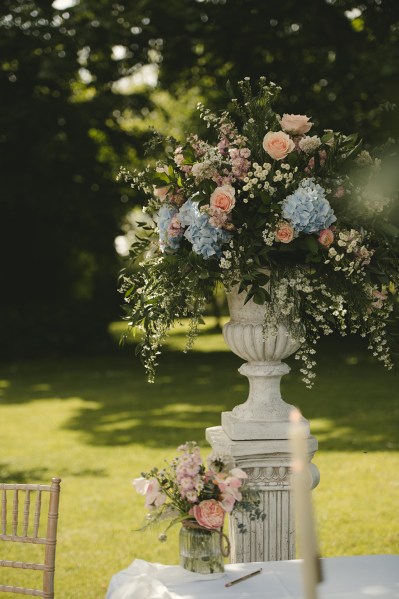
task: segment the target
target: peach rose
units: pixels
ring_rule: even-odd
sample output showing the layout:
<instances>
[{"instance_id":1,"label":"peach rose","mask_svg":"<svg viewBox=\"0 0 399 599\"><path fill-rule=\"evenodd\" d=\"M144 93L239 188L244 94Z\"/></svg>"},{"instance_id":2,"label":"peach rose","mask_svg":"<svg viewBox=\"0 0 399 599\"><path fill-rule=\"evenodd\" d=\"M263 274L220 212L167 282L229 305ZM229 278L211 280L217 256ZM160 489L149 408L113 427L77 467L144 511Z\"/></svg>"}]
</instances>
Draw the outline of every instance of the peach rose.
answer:
<instances>
[{"instance_id":1,"label":"peach rose","mask_svg":"<svg viewBox=\"0 0 399 599\"><path fill-rule=\"evenodd\" d=\"M199 525L209 529L217 529L222 527L223 525L225 513L220 503L214 499L202 501L200 504L193 506L192 511L195 518Z\"/></svg>"},{"instance_id":2,"label":"peach rose","mask_svg":"<svg viewBox=\"0 0 399 599\"><path fill-rule=\"evenodd\" d=\"M155 187L153 192L156 197L160 199L158 200L164 201L169 191L171 186L169 185L170 186L159 187Z\"/></svg>"},{"instance_id":3,"label":"peach rose","mask_svg":"<svg viewBox=\"0 0 399 599\"><path fill-rule=\"evenodd\" d=\"M290 243L294 237L294 230L292 226L288 223L284 221L278 224L275 237L277 241L284 243Z\"/></svg>"},{"instance_id":4,"label":"peach rose","mask_svg":"<svg viewBox=\"0 0 399 599\"><path fill-rule=\"evenodd\" d=\"M325 247L328 247L333 243L334 239L334 234L332 230L330 229L324 229L319 232L319 236L318 239L319 243Z\"/></svg>"},{"instance_id":5,"label":"peach rose","mask_svg":"<svg viewBox=\"0 0 399 599\"><path fill-rule=\"evenodd\" d=\"M210 206L213 208L217 208L226 213L230 213L235 204L235 189L230 185L224 185L215 189L210 198Z\"/></svg>"},{"instance_id":6,"label":"peach rose","mask_svg":"<svg viewBox=\"0 0 399 599\"><path fill-rule=\"evenodd\" d=\"M292 139L285 133L282 131L277 132L268 132L265 136L263 140L263 148L273 159L280 160L284 159L291 152L295 149L295 145Z\"/></svg>"},{"instance_id":7,"label":"peach rose","mask_svg":"<svg viewBox=\"0 0 399 599\"><path fill-rule=\"evenodd\" d=\"M289 133L299 135L307 133L309 131L313 124L312 122L309 122L309 117L303 115L283 114L281 121L281 128Z\"/></svg>"}]
</instances>

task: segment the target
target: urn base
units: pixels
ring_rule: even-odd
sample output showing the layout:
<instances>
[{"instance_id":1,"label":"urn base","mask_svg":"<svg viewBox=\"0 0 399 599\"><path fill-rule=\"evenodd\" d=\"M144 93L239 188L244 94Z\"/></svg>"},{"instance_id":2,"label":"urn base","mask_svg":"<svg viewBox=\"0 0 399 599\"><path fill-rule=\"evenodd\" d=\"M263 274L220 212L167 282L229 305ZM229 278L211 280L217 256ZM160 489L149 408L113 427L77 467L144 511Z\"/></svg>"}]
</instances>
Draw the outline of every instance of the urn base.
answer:
<instances>
[{"instance_id":1,"label":"urn base","mask_svg":"<svg viewBox=\"0 0 399 599\"><path fill-rule=\"evenodd\" d=\"M222 428L230 439L235 440L263 440L267 439L276 440L284 440L289 439L289 420L254 420L244 419L236 416L231 412L223 412L221 420ZM310 429L309 422L303 418L303 423L306 428L308 436L310 436Z\"/></svg>"}]
</instances>

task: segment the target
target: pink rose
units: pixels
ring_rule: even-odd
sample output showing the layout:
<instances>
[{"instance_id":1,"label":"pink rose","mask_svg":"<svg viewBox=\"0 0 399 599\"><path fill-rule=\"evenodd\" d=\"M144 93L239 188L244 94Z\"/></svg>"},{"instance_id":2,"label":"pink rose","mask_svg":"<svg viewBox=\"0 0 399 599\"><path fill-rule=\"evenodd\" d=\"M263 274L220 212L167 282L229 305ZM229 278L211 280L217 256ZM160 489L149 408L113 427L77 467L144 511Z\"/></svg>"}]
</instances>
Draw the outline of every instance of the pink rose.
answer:
<instances>
[{"instance_id":1,"label":"pink rose","mask_svg":"<svg viewBox=\"0 0 399 599\"><path fill-rule=\"evenodd\" d=\"M193 506L192 510L195 518L199 525L209 529L218 529L223 526L225 513L220 502L213 499L202 501L200 504Z\"/></svg>"},{"instance_id":2,"label":"pink rose","mask_svg":"<svg viewBox=\"0 0 399 599\"><path fill-rule=\"evenodd\" d=\"M265 136L263 140L263 148L273 159L280 160L284 159L291 152L295 149L295 145L292 139L285 133L282 131L277 132L268 132Z\"/></svg>"},{"instance_id":3,"label":"pink rose","mask_svg":"<svg viewBox=\"0 0 399 599\"><path fill-rule=\"evenodd\" d=\"M235 204L235 189L230 185L224 185L215 189L210 198L210 206L213 208L217 208L226 213L230 213Z\"/></svg>"},{"instance_id":4,"label":"pink rose","mask_svg":"<svg viewBox=\"0 0 399 599\"><path fill-rule=\"evenodd\" d=\"M324 229L319 232L319 236L318 239L319 243L325 247L328 247L333 243L334 239L334 234L332 230L330 229Z\"/></svg>"},{"instance_id":5,"label":"pink rose","mask_svg":"<svg viewBox=\"0 0 399 599\"><path fill-rule=\"evenodd\" d=\"M303 115L283 114L281 121L281 126L283 130L293 134L299 135L307 133L309 131L313 124L312 122L309 122L309 117Z\"/></svg>"},{"instance_id":6,"label":"pink rose","mask_svg":"<svg viewBox=\"0 0 399 599\"><path fill-rule=\"evenodd\" d=\"M294 230L292 226L288 223L283 221L278 224L275 236L276 240L282 243L289 243L293 240L294 236Z\"/></svg>"}]
</instances>

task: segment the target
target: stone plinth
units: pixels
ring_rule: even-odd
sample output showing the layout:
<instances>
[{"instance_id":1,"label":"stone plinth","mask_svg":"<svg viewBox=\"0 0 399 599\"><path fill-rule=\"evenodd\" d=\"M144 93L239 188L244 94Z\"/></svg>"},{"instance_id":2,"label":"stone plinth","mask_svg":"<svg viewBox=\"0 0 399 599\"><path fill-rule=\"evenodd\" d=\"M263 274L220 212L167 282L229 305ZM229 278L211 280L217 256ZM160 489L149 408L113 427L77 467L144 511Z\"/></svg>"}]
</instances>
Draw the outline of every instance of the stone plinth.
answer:
<instances>
[{"instance_id":1,"label":"stone plinth","mask_svg":"<svg viewBox=\"0 0 399 599\"><path fill-rule=\"evenodd\" d=\"M264 520L250 521L247 515L241 512L233 513L229 521L229 534L231 545L231 563L295 559L295 527L290 480L291 474L290 465L293 457L290 451L290 443L288 439L232 440L220 426L206 429L206 438L215 452L232 456L237 466L243 469L248 475L247 485L257 490L260 496L260 508L266 516ZM309 464L309 485L313 488L319 483L319 473L316 466ZM317 449L317 440L311 435L308 440L309 461ZM247 533L241 533L238 524L245 524Z\"/></svg>"}]
</instances>

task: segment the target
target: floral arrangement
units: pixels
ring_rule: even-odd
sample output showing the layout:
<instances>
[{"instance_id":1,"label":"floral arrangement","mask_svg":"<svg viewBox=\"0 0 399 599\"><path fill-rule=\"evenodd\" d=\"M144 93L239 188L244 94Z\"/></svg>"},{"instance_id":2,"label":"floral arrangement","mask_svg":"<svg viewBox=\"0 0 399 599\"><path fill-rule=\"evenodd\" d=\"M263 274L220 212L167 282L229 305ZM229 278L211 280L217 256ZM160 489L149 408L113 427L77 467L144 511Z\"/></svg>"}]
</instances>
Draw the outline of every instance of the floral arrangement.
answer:
<instances>
[{"instance_id":1,"label":"floral arrangement","mask_svg":"<svg viewBox=\"0 0 399 599\"><path fill-rule=\"evenodd\" d=\"M337 331L341 334L356 333L367 338L369 350L389 369L395 347L391 328L398 314L397 290L399 282L398 230L389 220L396 192L390 174L377 154L365 150L356 135L347 135L327 129L318 135L309 117L295 114L278 114L272 109L281 89L261 78L256 89L247 78L239 83L237 94L230 87L229 109L217 115L199 104L200 114L213 136L212 141L205 141L195 134L189 135L184 143L156 136L151 147L155 149L158 142L164 144L164 157L141 172L130 173L122 167L120 176L148 198L143 209L147 218L141 224L143 235L137 237L131 248L131 264L123 271L121 281L130 326L145 331L137 348L152 382L161 343L177 319L190 318L187 347L191 346L206 306L217 284L223 284L228 291L237 284L247 298L266 307L265 334L274 333L279 322L284 321L291 337L302 343L295 357L303 361L302 374L307 387L313 384L316 346L321 336Z\"/></svg>"},{"instance_id":2,"label":"floral arrangement","mask_svg":"<svg viewBox=\"0 0 399 599\"><path fill-rule=\"evenodd\" d=\"M255 495L245 487L246 473L232 464L231 459L213 454L208 459L207 468L203 463L198 445L194 442L188 442L178 447L179 454L166 469L159 470L155 468L132 481L136 491L145 497L145 506L150 509L145 526L165 520L170 520L167 530L172 524L181 523L197 526L204 529L222 531L225 515L231 513L233 509L241 509L251 513L251 519L262 517ZM166 534L162 533L159 537L161 541L166 540Z\"/></svg>"}]
</instances>

